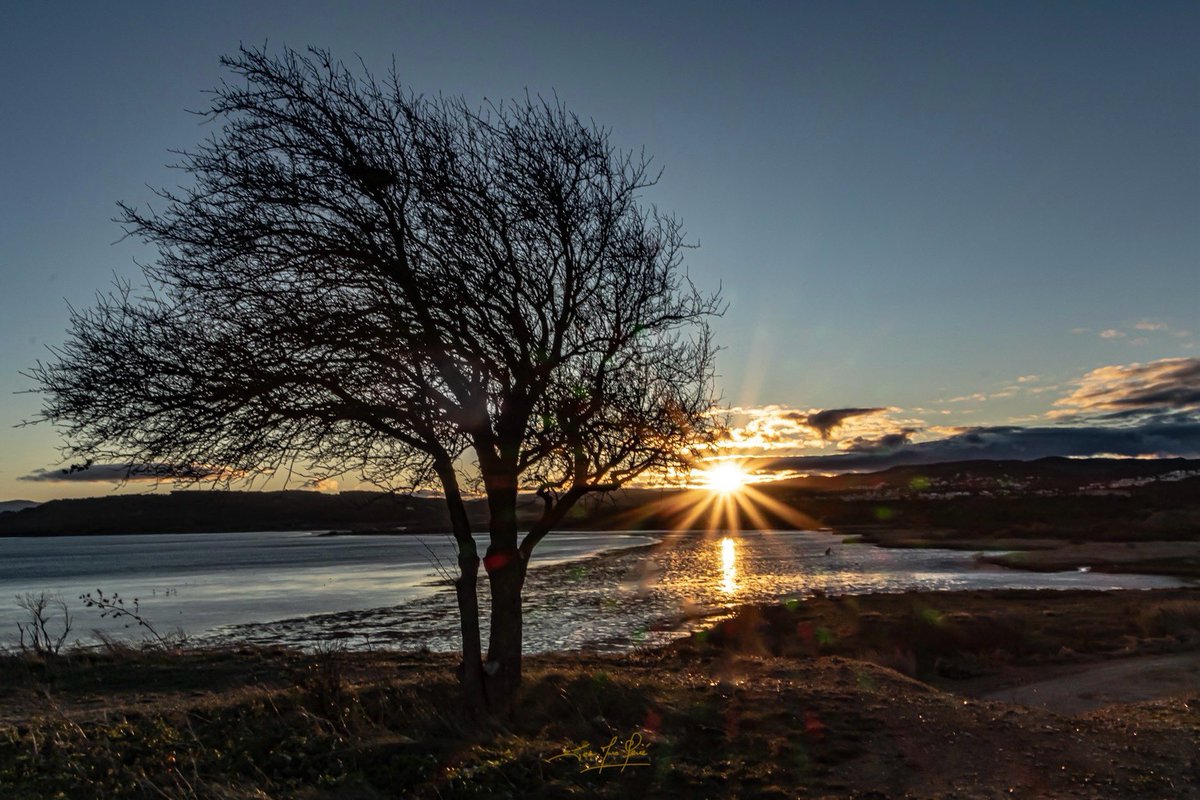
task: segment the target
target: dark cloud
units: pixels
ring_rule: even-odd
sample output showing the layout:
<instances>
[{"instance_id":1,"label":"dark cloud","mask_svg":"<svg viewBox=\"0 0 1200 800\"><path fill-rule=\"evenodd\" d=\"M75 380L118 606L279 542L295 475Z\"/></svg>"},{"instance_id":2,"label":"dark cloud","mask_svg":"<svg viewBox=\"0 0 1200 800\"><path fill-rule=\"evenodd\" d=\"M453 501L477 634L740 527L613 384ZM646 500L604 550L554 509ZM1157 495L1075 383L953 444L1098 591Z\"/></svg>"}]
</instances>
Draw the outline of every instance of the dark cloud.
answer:
<instances>
[{"instance_id":1,"label":"dark cloud","mask_svg":"<svg viewBox=\"0 0 1200 800\"><path fill-rule=\"evenodd\" d=\"M916 428L905 428L875 438L857 437L844 443L844 449L851 453L866 453L891 452L901 447L911 443L912 435L921 430Z\"/></svg>"},{"instance_id":2,"label":"dark cloud","mask_svg":"<svg viewBox=\"0 0 1200 800\"><path fill-rule=\"evenodd\" d=\"M817 431L822 439L828 439L832 431L849 418L880 413L888 410L884 408L841 408L839 409L828 409L810 413L794 412L782 416Z\"/></svg>"},{"instance_id":3,"label":"dark cloud","mask_svg":"<svg viewBox=\"0 0 1200 800\"><path fill-rule=\"evenodd\" d=\"M1122 456L1200 457L1200 417L1175 414L1144 421L1138 425L1123 427L1088 426L1036 427L1000 426L971 428L939 440L870 449L866 447L839 455L796 457L772 459L765 468L780 471L817 471L832 472L877 470L899 465L916 465L975 459L1011 460L1031 460L1051 456L1098 456L1108 454Z\"/></svg>"},{"instance_id":4,"label":"dark cloud","mask_svg":"<svg viewBox=\"0 0 1200 800\"><path fill-rule=\"evenodd\" d=\"M1195 387L1177 386L1161 388L1156 390L1139 392L1133 395L1115 399L1111 401L1112 405L1141 407L1150 406L1165 406L1173 408L1182 408L1200 404L1200 386Z\"/></svg>"},{"instance_id":5,"label":"dark cloud","mask_svg":"<svg viewBox=\"0 0 1200 800\"><path fill-rule=\"evenodd\" d=\"M21 476L18 480L41 482L100 482L153 481L171 479L192 480L219 477L220 471L194 466L180 466L164 464L96 464L92 463L61 468L37 469L27 475Z\"/></svg>"}]
</instances>

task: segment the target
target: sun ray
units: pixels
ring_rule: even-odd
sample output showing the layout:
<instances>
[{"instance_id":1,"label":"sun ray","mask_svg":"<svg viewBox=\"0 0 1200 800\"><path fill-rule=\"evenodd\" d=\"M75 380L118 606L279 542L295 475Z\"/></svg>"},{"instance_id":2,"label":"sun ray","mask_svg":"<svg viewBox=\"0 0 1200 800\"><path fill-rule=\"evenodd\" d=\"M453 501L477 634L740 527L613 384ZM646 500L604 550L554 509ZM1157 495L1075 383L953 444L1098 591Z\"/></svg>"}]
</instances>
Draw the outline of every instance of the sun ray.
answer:
<instances>
[{"instance_id":1,"label":"sun ray","mask_svg":"<svg viewBox=\"0 0 1200 800\"><path fill-rule=\"evenodd\" d=\"M794 528L800 530L810 530L820 527L818 523L810 516L793 508L758 490L747 487L749 498L757 506Z\"/></svg>"},{"instance_id":2,"label":"sun ray","mask_svg":"<svg viewBox=\"0 0 1200 800\"><path fill-rule=\"evenodd\" d=\"M739 498L739 509L748 517L754 528L761 530L770 528L771 524L761 512L758 506L753 502L750 490L747 490L746 494Z\"/></svg>"},{"instance_id":3,"label":"sun ray","mask_svg":"<svg viewBox=\"0 0 1200 800\"><path fill-rule=\"evenodd\" d=\"M778 528L815 529L821 525L816 520L772 496L765 484L755 484L752 475L739 460L726 459L706 469L696 470L693 488L663 496L622 513L616 519L632 528L645 527L647 522L663 529L681 532L692 531L701 532L707 537L716 537L746 529L767 531Z\"/></svg>"},{"instance_id":4,"label":"sun ray","mask_svg":"<svg viewBox=\"0 0 1200 800\"><path fill-rule=\"evenodd\" d=\"M689 530L702 517L707 513L711 513L712 509L711 504L712 498L703 498L695 497L694 507L675 525L676 529L683 530Z\"/></svg>"}]
</instances>

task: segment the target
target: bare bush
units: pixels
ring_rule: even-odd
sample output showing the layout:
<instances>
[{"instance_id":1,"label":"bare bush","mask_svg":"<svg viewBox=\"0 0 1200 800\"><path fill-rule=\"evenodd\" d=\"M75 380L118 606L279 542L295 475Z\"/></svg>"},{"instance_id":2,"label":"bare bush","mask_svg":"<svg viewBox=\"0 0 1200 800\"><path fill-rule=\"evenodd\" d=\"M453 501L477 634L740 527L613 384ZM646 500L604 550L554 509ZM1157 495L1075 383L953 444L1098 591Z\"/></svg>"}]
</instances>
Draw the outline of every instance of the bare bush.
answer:
<instances>
[{"instance_id":1,"label":"bare bush","mask_svg":"<svg viewBox=\"0 0 1200 800\"><path fill-rule=\"evenodd\" d=\"M88 592L80 596L86 607L99 609L101 618L122 619L125 628L136 626L144 629L149 636L149 642L165 649L170 649L186 640L181 630L177 635L162 635L141 612L139 598L133 598L131 605L115 591L110 597L98 588L95 593Z\"/></svg>"},{"instance_id":2,"label":"bare bush","mask_svg":"<svg viewBox=\"0 0 1200 800\"><path fill-rule=\"evenodd\" d=\"M60 595L42 592L37 594L27 593L16 597L17 605L29 614L26 621L17 623L19 634L19 645L22 653L35 655L43 658L57 656L69 636L73 623L69 607Z\"/></svg>"}]
</instances>

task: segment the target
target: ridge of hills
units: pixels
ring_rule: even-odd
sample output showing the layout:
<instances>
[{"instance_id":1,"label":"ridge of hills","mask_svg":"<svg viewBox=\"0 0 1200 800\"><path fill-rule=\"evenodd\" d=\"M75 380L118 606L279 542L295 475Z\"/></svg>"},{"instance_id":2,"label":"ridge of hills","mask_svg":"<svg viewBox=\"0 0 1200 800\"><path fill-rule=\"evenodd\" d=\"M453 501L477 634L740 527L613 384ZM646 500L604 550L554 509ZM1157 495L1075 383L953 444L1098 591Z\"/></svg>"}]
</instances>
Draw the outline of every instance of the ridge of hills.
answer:
<instances>
[{"instance_id":1,"label":"ridge of hills","mask_svg":"<svg viewBox=\"0 0 1200 800\"><path fill-rule=\"evenodd\" d=\"M1171 458L1155 459L1047 457L1035 460L970 460L921 465L902 465L875 472L846 473L835 475L818 475L784 479L769 484L777 488L806 488L830 491L843 491L885 485L896 487L910 486L916 481L940 482L955 488L985 483L990 480L1002 483L1023 482L1028 489L1077 490L1094 483L1160 478L1174 473L1193 472L1200 477L1200 459Z\"/></svg>"},{"instance_id":2,"label":"ridge of hills","mask_svg":"<svg viewBox=\"0 0 1200 800\"><path fill-rule=\"evenodd\" d=\"M1060 523L1067 526L1149 524L1152 529L1200 530L1200 459L1075 459L1054 457L1030 461L962 461L930 465L893 467L879 472L797 477L757 485L755 489L783 506L800 511L813 526L890 523L894 525L954 527ZM296 490L268 491L176 490L168 494L141 494L55 500L0 514L0 536L296 530L396 531L421 532L448 530L448 518L441 498L349 490L335 495ZM671 502L687 490L632 488L583 502L561 527L601 529L665 529L674 527L692 503ZM487 508L484 499L468 500L468 512L475 530L486 530ZM531 497L522 502L521 522L532 521L540 512L540 502ZM766 513L767 522L782 527L796 527L781 515Z\"/></svg>"}]
</instances>

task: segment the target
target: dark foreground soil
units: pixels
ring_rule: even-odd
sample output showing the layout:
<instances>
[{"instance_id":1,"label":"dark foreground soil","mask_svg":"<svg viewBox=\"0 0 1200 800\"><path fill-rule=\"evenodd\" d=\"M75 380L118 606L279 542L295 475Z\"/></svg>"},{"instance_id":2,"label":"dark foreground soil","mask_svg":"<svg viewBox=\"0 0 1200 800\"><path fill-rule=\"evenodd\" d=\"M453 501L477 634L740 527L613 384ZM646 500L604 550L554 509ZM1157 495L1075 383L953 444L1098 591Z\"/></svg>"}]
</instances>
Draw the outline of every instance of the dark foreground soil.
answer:
<instances>
[{"instance_id":1,"label":"dark foreground soil","mask_svg":"<svg viewBox=\"0 0 1200 800\"><path fill-rule=\"evenodd\" d=\"M664 649L622 655L556 654L529 659L518 705L507 719L469 728L458 714L452 656L384 653L309 653L259 648L172 652L133 650L73 655L47 660L13 657L0 661L0 798L248 798L535 797L1176 798L1200 797L1200 692L1190 680L1200 659L1200 590L1147 592L975 592L832 598L747 608L717 627ZM1056 681L1064 697L1078 684L1103 700L1100 707L1068 713L983 698ZM1096 674L1115 669L1117 689Z\"/></svg>"}]
</instances>

